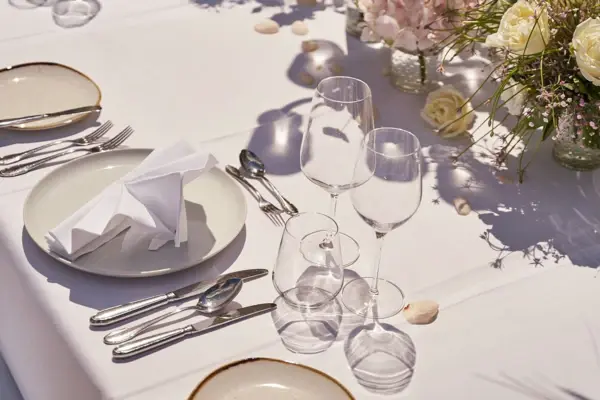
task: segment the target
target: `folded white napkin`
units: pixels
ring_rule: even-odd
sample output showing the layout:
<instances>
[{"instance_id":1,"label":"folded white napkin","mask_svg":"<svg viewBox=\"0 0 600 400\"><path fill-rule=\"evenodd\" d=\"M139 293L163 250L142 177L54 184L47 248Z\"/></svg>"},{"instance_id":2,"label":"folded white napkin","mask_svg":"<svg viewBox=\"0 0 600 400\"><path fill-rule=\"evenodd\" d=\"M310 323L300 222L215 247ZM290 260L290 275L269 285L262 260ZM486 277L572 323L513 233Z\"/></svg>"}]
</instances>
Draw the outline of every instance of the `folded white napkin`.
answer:
<instances>
[{"instance_id":1,"label":"folded white napkin","mask_svg":"<svg viewBox=\"0 0 600 400\"><path fill-rule=\"evenodd\" d=\"M154 251L173 239L176 247L187 240L187 221L183 191L184 186L215 166L217 161L211 154L198 152L186 142L180 142L171 146L153 151L141 164L120 180L112 184L46 235L46 239L51 250L73 261L82 255L95 250L128 228L123 245L134 243L143 238L151 238L149 249Z\"/></svg>"}]
</instances>

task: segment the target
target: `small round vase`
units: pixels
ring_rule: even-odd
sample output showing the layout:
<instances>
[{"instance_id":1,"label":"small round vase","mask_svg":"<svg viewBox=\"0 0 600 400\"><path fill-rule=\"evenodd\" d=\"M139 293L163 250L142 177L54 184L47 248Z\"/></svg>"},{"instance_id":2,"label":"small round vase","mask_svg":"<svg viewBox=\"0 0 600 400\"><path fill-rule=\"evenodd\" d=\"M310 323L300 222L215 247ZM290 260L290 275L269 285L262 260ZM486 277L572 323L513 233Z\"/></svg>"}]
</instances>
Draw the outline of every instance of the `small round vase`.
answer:
<instances>
[{"instance_id":1,"label":"small round vase","mask_svg":"<svg viewBox=\"0 0 600 400\"><path fill-rule=\"evenodd\" d=\"M393 86L407 93L422 93L431 91L436 87L438 62L439 52L428 52L422 51L412 52L397 48L392 48L390 52L390 59L389 72L390 80Z\"/></svg>"},{"instance_id":2,"label":"small round vase","mask_svg":"<svg viewBox=\"0 0 600 400\"><path fill-rule=\"evenodd\" d=\"M588 147L584 144L580 136L577 135L574 122L574 112L564 114L559 117L554 139L553 156L556 161L562 166L569 169L579 171L587 171L596 169L600 167L600 149Z\"/></svg>"},{"instance_id":3,"label":"small round vase","mask_svg":"<svg viewBox=\"0 0 600 400\"><path fill-rule=\"evenodd\" d=\"M355 3L351 0L347 1L346 8L346 32L353 37L360 38L362 34L363 30L366 26L366 23L364 19L364 15L359 9Z\"/></svg>"}]
</instances>

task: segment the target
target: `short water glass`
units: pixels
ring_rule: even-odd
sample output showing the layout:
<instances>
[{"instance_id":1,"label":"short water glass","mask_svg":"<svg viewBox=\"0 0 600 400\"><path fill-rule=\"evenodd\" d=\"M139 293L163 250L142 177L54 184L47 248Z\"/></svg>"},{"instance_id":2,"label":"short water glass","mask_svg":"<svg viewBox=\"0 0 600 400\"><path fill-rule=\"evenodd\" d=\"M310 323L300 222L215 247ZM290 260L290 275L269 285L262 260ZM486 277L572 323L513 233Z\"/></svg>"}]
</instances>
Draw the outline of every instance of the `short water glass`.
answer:
<instances>
[{"instance_id":1,"label":"short water glass","mask_svg":"<svg viewBox=\"0 0 600 400\"><path fill-rule=\"evenodd\" d=\"M317 309L331 302L340 293L343 283L343 268L339 243L339 233L337 224L333 219L323 214L315 213L301 213L293 216L287 220L282 236L272 277L275 288L288 304L299 309ZM335 245L331 248L326 248L322 245L327 239Z\"/></svg>"}]
</instances>

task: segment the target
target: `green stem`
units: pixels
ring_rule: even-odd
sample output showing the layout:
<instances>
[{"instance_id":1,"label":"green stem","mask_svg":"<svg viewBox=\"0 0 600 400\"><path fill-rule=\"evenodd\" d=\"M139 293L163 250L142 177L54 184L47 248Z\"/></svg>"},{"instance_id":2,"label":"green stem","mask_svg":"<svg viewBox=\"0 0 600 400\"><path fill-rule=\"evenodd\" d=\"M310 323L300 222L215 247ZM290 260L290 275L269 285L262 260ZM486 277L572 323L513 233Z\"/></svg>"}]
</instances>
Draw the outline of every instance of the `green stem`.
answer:
<instances>
[{"instance_id":1,"label":"green stem","mask_svg":"<svg viewBox=\"0 0 600 400\"><path fill-rule=\"evenodd\" d=\"M421 85L424 86L427 78L426 61L425 57L422 51L419 51L418 55L420 70Z\"/></svg>"}]
</instances>

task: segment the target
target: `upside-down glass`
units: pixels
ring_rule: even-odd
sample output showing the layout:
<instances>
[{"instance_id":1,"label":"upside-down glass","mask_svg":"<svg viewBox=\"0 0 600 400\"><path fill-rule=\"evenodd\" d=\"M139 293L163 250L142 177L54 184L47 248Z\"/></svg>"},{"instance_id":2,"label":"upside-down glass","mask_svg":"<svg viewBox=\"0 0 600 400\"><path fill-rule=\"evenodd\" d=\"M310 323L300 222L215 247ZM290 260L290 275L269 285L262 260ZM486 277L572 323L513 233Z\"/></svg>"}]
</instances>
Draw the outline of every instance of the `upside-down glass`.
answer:
<instances>
[{"instance_id":1,"label":"upside-down glass","mask_svg":"<svg viewBox=\"0 0 600 400\"><path fill-rule=\"evenodd\" d=\"M326 190L330 194L331 200L330 216L335 219L338 196L364 182L356 179L363 178L352 173L364 136L374 128L373 108L371 90L365 82L352 77L334 76L322 80L318 85L314 94L307 129L301 145L300 162L303 173L310 181ZM340 234L343 262L346 266L354 263L359 256L359 248L357 243L347 235Z\"/></svg>"},{"instance_id":2,"label":"upside-down glass","mask_svg":"<svg viewBox=\"0 0 600 400\"><path fill-rule=\"evenodd\" d=\"M275 288L288 304L301 310L312 310L317 309L329 303L340 293L343 283L343 269L338 240L338 228L336 222L328 216L317 213L300 213L289 218L286 223L282 237L272 277ZM322 244L324 240L330 240L333 244L332 248L323 248Z\"/></svg>"},{"instance_id":3,"label":"upside-down glass","mask_svg":"<svg viewBox=\"0 0 600 400\"><path fill-rule=\"evenodd\" d=\"M348 309L360 315L367 315L372 312L375 302L377 306L378 318L386 318L396 314L403 309L404 295L399 287L390 281L379 278L379 270L382 246L385 235L406 223L416 212L420 204L422 195L421 150L418 138L410 132L395 128L380 128L372 131L365 137L354 171L356 181L367 181L362 185L357 187L351 191L351 200L356 211L367 224L373 228L380 247L375 261L373 277L367 278L371 285L365 285L364 279L360 278L349 282L343 289L343 302Z\"/></svg>"}]
</instances>

